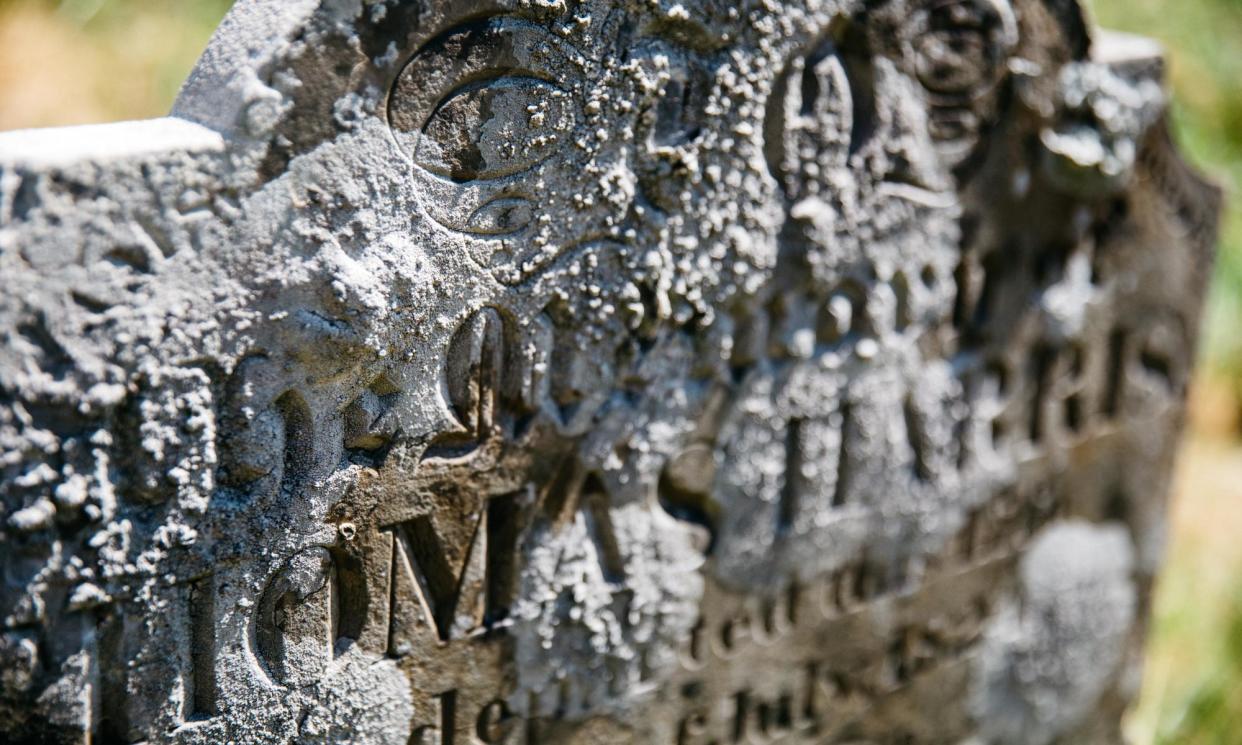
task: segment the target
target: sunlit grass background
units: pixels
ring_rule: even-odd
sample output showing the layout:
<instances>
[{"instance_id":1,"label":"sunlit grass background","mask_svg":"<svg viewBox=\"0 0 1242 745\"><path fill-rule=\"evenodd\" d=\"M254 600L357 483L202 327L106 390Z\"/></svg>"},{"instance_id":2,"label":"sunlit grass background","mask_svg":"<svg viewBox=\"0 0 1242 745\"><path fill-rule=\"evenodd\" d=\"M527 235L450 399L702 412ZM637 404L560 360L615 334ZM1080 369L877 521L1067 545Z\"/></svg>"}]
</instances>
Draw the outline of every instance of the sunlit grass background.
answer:
<instances>
[{"instance_id":1,"label":"sunlit grass background","mask_svg":"<svg viewBox=\"0 0 1242 745\"><path fill-rule=\"evenodd\" d=\"M1242 745L1242 445L1239 441L1242 403L1242 196L1235 195L1226 221L1209 308L1201 372L1192 395L1192 426L1181 455L1167 568L1159 588L1142 699L1129 721L1128 734L1137 745L1174 743L1196 745ZM0 0L0 129L73 124L163 115L231 0ZM1090 0L1101 25L1159 38L1169 49L1177 128L1188 157L1235 193L1242 182L1242 0Z\"/></svg>"}]
</instances>

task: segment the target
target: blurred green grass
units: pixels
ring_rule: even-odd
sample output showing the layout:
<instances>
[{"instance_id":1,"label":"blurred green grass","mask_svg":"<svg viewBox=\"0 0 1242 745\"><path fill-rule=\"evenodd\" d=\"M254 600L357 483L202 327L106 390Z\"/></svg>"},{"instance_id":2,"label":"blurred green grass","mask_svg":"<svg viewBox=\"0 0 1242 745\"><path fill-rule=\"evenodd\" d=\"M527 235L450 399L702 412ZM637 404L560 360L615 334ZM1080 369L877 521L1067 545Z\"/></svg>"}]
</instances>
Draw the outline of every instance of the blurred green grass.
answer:
<instances>
[{"instance_id":1,"label":"blurred green grass","mask_svg":"<svg viewBox=\"0 0 1242 745\"><path fill-rule=\"evenodd\" d=\"M179 88L233 0L0 0L0 129L88 123L159 116L166 114Z\"/></svg>"},{"instance_id":2,"label":"blurred green grass","mask_svg":"<svg viewBox=\"0 0 1242 745\"><path fill-rule=\"evenodd\" d=\"M1157 38L1169 49L1174 121L1179 138L1189 158L1231 191L1205 327L1204 364L1192 400L1195 428L1182 454L1173 504L1170 552L1156 598L1142 697L1127 726L1127 736L1137 745L1242 745L1242 540L1242 447L1235 438L1242 414L1242 199L1237 195L1242 182L1242 0L1087 0L1101 25ZM0 0L0 129L155 117L166 113L178 89L232 0Z\"/></svg>"}]
</instances>

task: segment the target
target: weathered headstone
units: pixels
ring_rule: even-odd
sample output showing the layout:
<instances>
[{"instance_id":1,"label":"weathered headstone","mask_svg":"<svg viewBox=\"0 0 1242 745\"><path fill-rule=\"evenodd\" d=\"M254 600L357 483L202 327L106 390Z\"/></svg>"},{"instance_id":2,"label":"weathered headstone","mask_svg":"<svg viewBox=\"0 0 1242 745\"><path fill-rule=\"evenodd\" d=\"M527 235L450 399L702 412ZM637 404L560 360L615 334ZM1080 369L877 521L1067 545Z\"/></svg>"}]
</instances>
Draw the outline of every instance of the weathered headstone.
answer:
<instances>
[{"instance_id":1,"label":"weathered headstone","mask_svg":"<svg viewBox=\"0 0 1242 745\"><path fill-rule=\"evenodd\" d=\"M1138 686L1145 619L1161 551L1166 496L1219 206L1218 192L1188 172L1168 142L1160 52L1146 41L1091 32L1074 0L240 0L166 120L0 135L0 469L0 741L62 743L1020 743L1112 743Z\"/></svg>"}]
</instances>

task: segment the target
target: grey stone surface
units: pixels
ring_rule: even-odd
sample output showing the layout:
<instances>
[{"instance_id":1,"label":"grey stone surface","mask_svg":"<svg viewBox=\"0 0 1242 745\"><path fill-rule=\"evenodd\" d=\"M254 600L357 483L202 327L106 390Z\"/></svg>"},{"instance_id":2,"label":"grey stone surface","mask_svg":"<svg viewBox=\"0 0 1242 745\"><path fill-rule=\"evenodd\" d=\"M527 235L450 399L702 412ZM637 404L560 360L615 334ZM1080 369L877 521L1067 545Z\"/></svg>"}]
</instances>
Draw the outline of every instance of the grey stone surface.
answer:
<instances>
[{"instance_id":1,"label":"grey stone surface","mask_svg":"<svg viewBox=\"0 0 1242 745\"><path fill-rule=\"evenodd\" d=\"M1184 167L1168 140L1160 51L1145 40L1092 32L1074 0L238 0L166 120L0 135L0 741L19 743L1063 743L1120 742L1119 718L1136 691L1152 583L1160 563L1167 489L1214 239L1220 195Z\"/></svg>"}]
</instances>

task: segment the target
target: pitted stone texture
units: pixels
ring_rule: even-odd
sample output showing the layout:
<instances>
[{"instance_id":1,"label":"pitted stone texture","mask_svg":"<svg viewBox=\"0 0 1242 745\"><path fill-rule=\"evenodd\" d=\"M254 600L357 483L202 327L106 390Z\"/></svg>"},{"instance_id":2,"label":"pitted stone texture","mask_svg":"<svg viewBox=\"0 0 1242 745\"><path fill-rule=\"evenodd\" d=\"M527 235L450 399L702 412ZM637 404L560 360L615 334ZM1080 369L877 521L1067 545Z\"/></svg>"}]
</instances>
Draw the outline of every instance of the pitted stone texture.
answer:
<instances>
[{"instance_id":1,"label":"pitted stone texture","mask_svg":"<svg viewBox=\"0 0 1242 745\"><path fill-rule=\"evenodd\" d=\"M1164 525L1164 501L1215 234L1219 195L1178 160L1166 131L1159 51L1138 39L1090 32L1077 3L1066 0L658 0L239 0L166 120L0 135L0 398L0 739L13 742L328 743L1114 742L1133 688Z\"/></svg>"}]
</instances>

